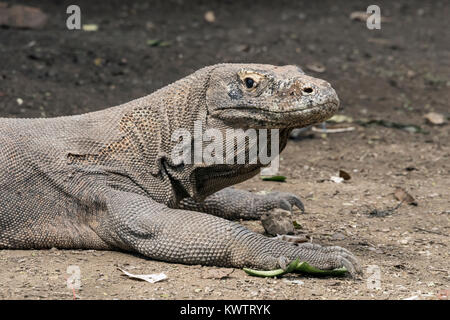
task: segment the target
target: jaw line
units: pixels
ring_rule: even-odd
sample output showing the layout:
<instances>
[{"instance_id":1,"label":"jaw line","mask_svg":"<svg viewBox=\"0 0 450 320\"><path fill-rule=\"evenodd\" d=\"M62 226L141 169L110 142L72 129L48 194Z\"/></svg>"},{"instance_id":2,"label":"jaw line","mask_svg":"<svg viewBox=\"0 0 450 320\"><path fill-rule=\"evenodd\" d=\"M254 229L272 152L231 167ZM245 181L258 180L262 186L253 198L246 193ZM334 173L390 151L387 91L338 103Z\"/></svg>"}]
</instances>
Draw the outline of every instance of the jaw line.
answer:
<instances>
[{"instance_id":1,"label":"jaw line","mask_svg":"<svg viewBox=\"0 0 450 320\"><path fill-rule=\"evenodd\" d=\"M325 107L327 109L339 106L337 102L328 102L323 104L322 104L300 109L280 110L272 110L261 108L254 107L250 106L242 106L223 108L219 108L213 111L212 114L220 114L221 111L233 110L240 111L249 111L249 115L256 112L278 114L283 114L300 113L307 112L312 110L321 109Z\"/></svg>"},{"instance_id":2,"label":"jaw line","mask_svg":"<svg viewBox=\"0 0 450 320\"><path fill-rule=\"evenodd\" d=\"M216 117L224 121L228 122L233 123L239 119L239 118L222 117L221 114L224 111L229 111L234 110L243 112L248 111L246 114L246 118L251 120L253 115L257 114L261 115L262 114L270 115L271 114L280 116L284 114L292 117L296 116L300 118L303 117L304 121L298 121L288 122L278 119L273 119L269 118L262 120L269 126L275 128L299 128L304 127L310 125L308 119L308 114L312 112L318 112L322 109L327 110L329 115L322 120L324 121L333 115L337 110L339 104L336 102L328 102L323 104L303 109L299 109L280 111L276 111L259 108L243 106L242 107L224 108L217 109L211 113L211 116ZM330 111L334 108L336 109L334 112ZM264 126L260 127L264 129ZM300 124L302 122L305 124Z\"/></svg>"}]
</instances>

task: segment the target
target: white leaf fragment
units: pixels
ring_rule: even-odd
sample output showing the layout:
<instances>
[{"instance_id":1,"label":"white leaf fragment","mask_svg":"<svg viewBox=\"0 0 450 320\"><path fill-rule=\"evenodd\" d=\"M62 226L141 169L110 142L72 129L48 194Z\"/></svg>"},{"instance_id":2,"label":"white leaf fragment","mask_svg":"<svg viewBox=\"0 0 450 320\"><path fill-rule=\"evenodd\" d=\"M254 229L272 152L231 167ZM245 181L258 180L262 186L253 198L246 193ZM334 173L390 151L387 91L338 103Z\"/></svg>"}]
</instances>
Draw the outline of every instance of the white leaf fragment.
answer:
<instances>
[{"instance_id":1,"label":"white leaf fragment","mask_svg":"<svg viewBox=\"0 0 450 320\"><path fill-rule=\"evenodd\" d=\"M129 277L146 281L150 283L153 283L161 281L167 278L167 277L164 273L154 274L142 275L138 275L132 274L120 268L117 268Z\"/></svg>"},{"instance_id":2,"label":"white leaf fragment","mask_svg":"<svg viewBox=\"0 0 450 320\"><path fill-rule=\"evenodd\" d=\"M331 176L330 179L333 182L338 183L342 183L344 180L344 178L336 176Z\"/></svg>"},{"instance_id":3,"label":"white leaf fragment","mask_svg":"<svg viewBox=\"0 0 450 320\"><path fill-rule=\"evenodd\" d=\"M304 282L300 280L296 279L288 279L286 278L282 280L283 282L294 285L296 284L297 285L304 285Z\"/></svg>"},{"instance_id":4,"label":"white leaf fragment","mask_svg":"<svg viewBox=\"0 0 450 320\"><path fill-rule=\"evenodd\" d=\"M405 300L419 300L419 296L417 295L416 295L402 299Z\"/></svg>"}]
</instances>

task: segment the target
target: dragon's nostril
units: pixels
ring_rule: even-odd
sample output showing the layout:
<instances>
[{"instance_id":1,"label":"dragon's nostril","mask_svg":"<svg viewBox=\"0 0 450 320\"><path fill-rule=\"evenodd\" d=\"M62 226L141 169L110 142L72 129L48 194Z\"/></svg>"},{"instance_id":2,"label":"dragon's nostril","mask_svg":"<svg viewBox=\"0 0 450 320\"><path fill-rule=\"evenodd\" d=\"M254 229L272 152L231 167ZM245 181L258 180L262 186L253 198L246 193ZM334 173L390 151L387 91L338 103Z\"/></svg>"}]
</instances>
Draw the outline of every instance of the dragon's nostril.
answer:
<instances>
[{"instance_id":1,"label":"dragon's nostril","mask_svg":"<svg viewBox=\"0 0 450 320\"><path fill-rule=\"evenodd\" d=\"M303 92L308 93L312 93L313 91L314 90L310 87L305 87L304 89L303 87Z\"/></svg>"}]
</instances>

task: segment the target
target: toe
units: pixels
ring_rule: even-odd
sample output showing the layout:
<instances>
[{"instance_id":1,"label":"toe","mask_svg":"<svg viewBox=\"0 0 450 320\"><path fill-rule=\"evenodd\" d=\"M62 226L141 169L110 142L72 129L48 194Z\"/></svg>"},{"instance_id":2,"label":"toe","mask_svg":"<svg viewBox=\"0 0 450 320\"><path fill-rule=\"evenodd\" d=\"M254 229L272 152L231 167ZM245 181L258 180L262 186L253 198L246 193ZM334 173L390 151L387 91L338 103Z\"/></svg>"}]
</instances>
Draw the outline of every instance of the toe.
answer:
<instances>
[{"instance_id":1,"label":"toe","mask_svg":"<svg viewBox=\"0 0 450 320\"><path fill-rule=\"evenodd\" d=\"M341 263L347 270L352 277L356 276L358 272L357 271L353 263L348 260L345 258L341 258Z\"/></svg>"},{"instance_id":2,"label":"toe","mask_svg":"<svg viewBox=\"0 0 450 320\"><path fill-rule=\"evenodd\" d=\"M320 269L333 269L345 267L348 271L350 275L354 277L361 272L361 268L357 258L348 250L344 248L337 246L323 247L317 244L309 243L304 243L297 245L303 250L309 251L312 255L314 257L322 256L322 259L318 258L315 264Z\"/></svg>"},{"instance_id":3,"label":"toe","mask_svg":"<svg viewBox=\"0 0 450 320\"><path fill-rule=\"evenodd\" d=\"M281 198L283 199L280 199L280 203L279 207L284 210L290 211L291 213L292 207L290 203L290 202L285 199Z\"/></svg>"},{"instance_id":4,"label":"toe","mask_svg":"<svg viewBox=\"0 0 450 320\"><path fill-rule=\"evenodd\" d=\"M291 211L292 207L294 206L301 210L304 214L305 209L303 204L301 200L297 195L289 193L281 192L273 192L272 191L271 196L278 198L280 201L280 208ZM286 202L289 203L289 209L285 209L286 205Z\"/></svg>"},{"instance_id":5,"label":"toe","mask_svg":"<svg viewBox=\"0 0 450 320\"><path fill-rule=\"evenodd\" d=\"M290 205L294 205L304 213L305 211L305 209L303 204L299 197L295 195L292 195L289 201L292 204Z\"/></svg>"}]
</instances>

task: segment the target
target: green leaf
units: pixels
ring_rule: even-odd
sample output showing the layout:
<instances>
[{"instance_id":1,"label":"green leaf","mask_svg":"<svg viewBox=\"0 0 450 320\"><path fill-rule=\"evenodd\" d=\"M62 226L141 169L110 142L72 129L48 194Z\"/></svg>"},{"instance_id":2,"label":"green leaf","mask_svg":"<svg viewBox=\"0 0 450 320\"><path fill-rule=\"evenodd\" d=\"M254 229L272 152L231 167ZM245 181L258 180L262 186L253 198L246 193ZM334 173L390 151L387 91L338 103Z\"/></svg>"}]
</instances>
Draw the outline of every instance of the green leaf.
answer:
<instances>
[{"instance_id":1,"label":"green leaf","mask_svg":"<svg viewBox=\"0 0 450 320\"><path fill-rule=\"evenodd\" d=\"M159 44L160 47L166 47L171 45L171 42L167 41L161 41Z\"/></svg>"},{"instance_id":2,"label":"green leaf","mask_svg":"<svg viewBox=\"0 0 450 320\"><path fill-rule=\"evenodd\" d=\"M309 274L318 275L323 275L340 276L344 275L347 271L348 270L344 267L331 270L325 270L319 269L310 265L306 262L300 262L302 263L298 263L295 269L296 272Z\"/></svg>"},{"instance_id":3,"label":"green leaf","mask_svg":"<svg viewBox=\"0 0 450 320\"><path fill-rule=\"evenodd\" d=\"M157 39L149 39L151 40L147 40L147 45L153 47L166 47L171 45L171 42L167 41L165 41Z\"/></svg>"},{"instance_id":4,"label":"green leaf","mask_svg":"<svg viewBox=\"0 0 450 320\"><path fill-rule=\"evenodd\" d=\"M257 270L246 268L242 268L246 273L252 276L263 277L274 277L283 275L287 273L294 272L307 274L329 276L341 276L347 273L347 269L344 267L331 270L322 270L317 268L310 265L306 262L300 262L298 258L293 261L287 266L286 270L280 269L271 270L267 271L263 270Z\"/></svg>"},{"instance_id":5,"label":"green leaf","mask_svg":"<svg viewBox=\"0 0 450 320\"><path fill-rule=\"evenodd\" d=\"M264 181L272 181L285 182L286 178L285 176L277 175L273 176L261 176L261 179Z\"/></svg>"},{"instance_id":6,"label":"green leaf","mask_svg":"<svg viewBox=\"0 0 450 320\"><path fill-rule=\"evenodd\" d=\"M293 261L287 266L286 270L280 269L271 270L267 271L261 270L255 270L247 268L243 268L244 271L248 274L252 276L265 277L271 277L280 276L287 273L293 272L296 268L299 263L299 259L297 257L297 259Z\"/></svg>"},{"instance_id":7,"label":"green leaf","mask_svg":"<svg viewBox=\"0 0 450 320\"><path fill-rule=\"evenodd\" d=\"M147 41L147 45L152 46L158 46L158 45L161 41L157 39L152 39Z\"/></svg>"},{"instance_id":8,"label":"green leaf","mask_svg":"<svg viewBox=\"0 0 450 320\"><path fill-rule=\"evenodd\" d=\"M248 275L260 277L274 277L282 275L286 273L285 270L281 269L269 270L270 271L256 270L247 268L243 268L243 269Z\"/></svg>"},{"instance_id":9,"label":"green leaf","mask_svg":"<svg viewBox=\"0 0 450 320\"><path fill-rule=\"evenodd\" d=\"M302 227L298 222L294 220L295 221L291 221L293 222L294 229L302 229Z\"/></svg>"}]
</instances>

